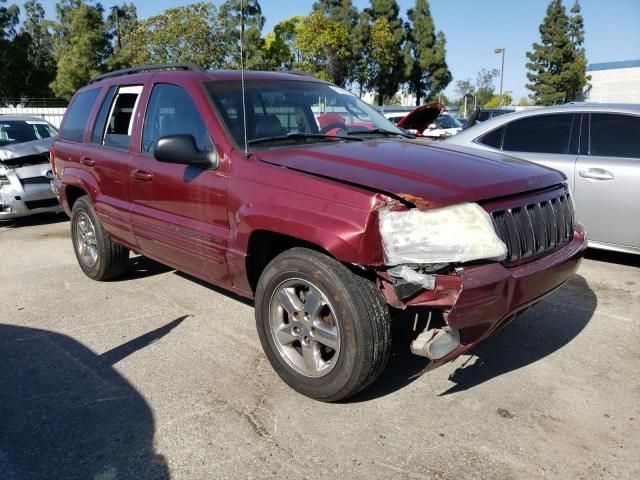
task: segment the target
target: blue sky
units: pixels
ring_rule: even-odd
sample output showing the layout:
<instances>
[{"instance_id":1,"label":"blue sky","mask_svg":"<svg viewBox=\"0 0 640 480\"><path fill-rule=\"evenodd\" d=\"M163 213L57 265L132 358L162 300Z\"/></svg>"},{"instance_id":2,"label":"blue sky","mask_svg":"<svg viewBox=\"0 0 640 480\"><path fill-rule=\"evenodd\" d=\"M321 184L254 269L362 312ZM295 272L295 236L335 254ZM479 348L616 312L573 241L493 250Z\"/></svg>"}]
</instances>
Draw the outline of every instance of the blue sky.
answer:
<instances>
[{"instance_id":1,"label":"blue sky","mask_svg":"<svg viewBox=\"0 0 640 480\"><path fill-rule=\"evenodd\" d=\"M474 80L478 71L483 68L500 68L500 56L494 53L495 48L506 47L504 81L504 90L513 92L515 100L528 94L526 87L526 52L539 37L538 27L544 17L548 0L430 0L430 7L437 28L444 31L447 39L447 60L454 79L446 93L452 93L454 81L469 78ZM588 61L594 63L623 60L640 59L640 0L580 0L585 21L586 37L585 47ZM293 15L303 15L309 13L314 0L261 0L261 4L266 18L265 33L273 28L274 24ZM135 2L138 9L139 16L143 18L159 12L168 7L193 3L185 0L179 1L156 0L152 2ZM55 0L44 0L48 18L55 18ZM400 0L401 15L404 17L416 0ZM361 10L369 5L369 0L353 0L355 6ZM104 0L103 4L106 8L120 2ZM574 0L564 0L568 8ZM222 1L215 1L215 5L221 5Z\"/></svg>"}]
</instances>

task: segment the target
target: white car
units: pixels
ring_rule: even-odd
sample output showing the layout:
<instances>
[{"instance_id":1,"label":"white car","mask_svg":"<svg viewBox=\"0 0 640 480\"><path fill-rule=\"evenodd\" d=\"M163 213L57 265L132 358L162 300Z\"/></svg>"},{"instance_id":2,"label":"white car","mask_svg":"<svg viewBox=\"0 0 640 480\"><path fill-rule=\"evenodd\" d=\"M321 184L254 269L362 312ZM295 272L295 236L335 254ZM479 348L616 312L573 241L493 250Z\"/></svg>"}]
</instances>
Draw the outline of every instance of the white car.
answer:
<instances>
[{"instance_id":1,"label":"white car","mask_svg":"<svg viewBox=\"0 0 640 480\"><path fill-rule=\"evenodd\" d=\"M415 134L419 137L423 137L435 140L440 140L454 135L462 131L462 124L455 118L446 112L446 107L442 104L433 102L416 108L407 114L400 112L386 113L385 117L390 120L399 127L403 128L411 133Z\"/></svg>"},{"instance_id":2,"label":"white car","mask_svg":"<svg viewBox=\"0 0 640 480\"><path fill-rule=\"evenodd\" d=\"M55 127L40 118L18 115L0 115L0 220L10 219L27 216L38 213L61 212L62 209L50 185L53 175L49 161L49 150L57 133Z\"/></svg>"}]
</instances>

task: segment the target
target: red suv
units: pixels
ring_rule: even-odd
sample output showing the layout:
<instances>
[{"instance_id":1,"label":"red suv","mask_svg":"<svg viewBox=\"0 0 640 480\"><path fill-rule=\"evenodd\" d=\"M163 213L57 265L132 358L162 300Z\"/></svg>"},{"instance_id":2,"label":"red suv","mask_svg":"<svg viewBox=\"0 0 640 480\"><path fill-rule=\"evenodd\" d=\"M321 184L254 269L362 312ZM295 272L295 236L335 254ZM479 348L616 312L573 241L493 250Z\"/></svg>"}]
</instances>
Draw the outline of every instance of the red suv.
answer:
<instances>
[{"instance_id":1,"label":"red suv","mask_svg":"<svg viewBox=\"0 0 640 480\"><path fill-rule=\"evenodd\" d=\"M434 368L462 354L569 279L578 267L585 245L585 232L574 220L570 193L559 172L505 156L443 146L418 144L354 95L331 84L303 75L261 72L204 71L195 66L176 64L127 69L99 76L75 94L51 151L54 189L71 220L72 243L81 269L92 279L108 281L126 270L130 250L255 300L257 330L266 355L281 378L300 393L325 401L344 399L366 387L381 373L390 354L390 313L409 307L421 307L430 314L410 347L413 353L430 358Z\"/></svg>"}]
</instances>

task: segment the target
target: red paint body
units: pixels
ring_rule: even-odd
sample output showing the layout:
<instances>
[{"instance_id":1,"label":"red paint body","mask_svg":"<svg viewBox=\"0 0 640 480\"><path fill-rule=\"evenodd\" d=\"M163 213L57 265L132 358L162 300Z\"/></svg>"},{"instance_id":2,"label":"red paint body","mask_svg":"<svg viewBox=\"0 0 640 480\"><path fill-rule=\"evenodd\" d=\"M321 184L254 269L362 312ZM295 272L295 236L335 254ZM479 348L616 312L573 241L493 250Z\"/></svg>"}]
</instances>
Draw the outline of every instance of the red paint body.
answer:
<instances>
[{"instance_id":1,"label":"red paint body","mask_svg":"<svg viewBox=\"0 0 640 480\"><path fill-rule=\"evenodd\" d=\"M246 270L247 251L251 235L259 231L276 232L317 246L342 262L359 265L378 273L384 271L376 207L405 195L421 198L420 208L431 208L469 201L495 206L525 192L538 191L563 182L562 174L540 166L502 156L423 145L396 139L372 139L351 143L333 142L260 150L248 155L235 145L218 118L201 83L217 79L239 80L238 72L214 72L176 71L134 74L101 81L83 89L102 88L84 134L84 144L57 139L54 146L55 190L68 214L79 191L88 194L102 223L114 239L139 253L250 298L253 294ZM578 227L571 242L552 253L519 266L507 267L495 262L458 269L456 273L438 277L436 290L420 293L405 303L447 309L449 325L461 329L462 346L439 363L450 360L483 339L516 313L564 283L576 271L585 242L584 233ZM218 170L204 170L184 165L161 163L140 150L141 132L150 91L154 83L173 83L187 89L204 121L220 158ZM129 152L89 144L92 128L104 95L112 84L144 85L134 121ZM302 79L297 75L245 72L248 79ZM383 285L383 291L389 303L403 307Z\"/></svg>"}]
</instances>

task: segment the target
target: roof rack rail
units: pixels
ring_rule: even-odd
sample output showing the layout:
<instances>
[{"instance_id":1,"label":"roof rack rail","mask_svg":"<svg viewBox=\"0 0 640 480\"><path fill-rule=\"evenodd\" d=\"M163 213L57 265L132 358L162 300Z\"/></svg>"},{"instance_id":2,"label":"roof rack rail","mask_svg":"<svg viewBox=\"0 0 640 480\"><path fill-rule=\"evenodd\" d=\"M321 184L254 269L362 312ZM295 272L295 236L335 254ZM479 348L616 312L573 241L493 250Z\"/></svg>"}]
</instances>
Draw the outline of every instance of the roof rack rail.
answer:
<instances>
[{"instance_id":1,"label":"roof rack rail","mask_svg":"<svg viewBox=\"0 0 640 480\"><path fill-rule=\"evenodd\" d=\"M317 78L316 76L310 73L300 70L284 70L283 73L286 73L294 75L307 77L314 78L318 79Z\"/></svg>"},{"instance_id":2,"label":"roof rack rail","mask_svg":"<svg viewBox=\"0 0 640 480\"><path fill-rule=\"evenodd\" d=\"M109 78L148 71L161 70L191 70L205 72L206 70L195 64L191 63L168 63L166 64L155 64L143 65L129 68L121 69L99 75L94 77L88 82L89 84Z\"/></svg>"}]
</instances>

